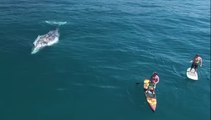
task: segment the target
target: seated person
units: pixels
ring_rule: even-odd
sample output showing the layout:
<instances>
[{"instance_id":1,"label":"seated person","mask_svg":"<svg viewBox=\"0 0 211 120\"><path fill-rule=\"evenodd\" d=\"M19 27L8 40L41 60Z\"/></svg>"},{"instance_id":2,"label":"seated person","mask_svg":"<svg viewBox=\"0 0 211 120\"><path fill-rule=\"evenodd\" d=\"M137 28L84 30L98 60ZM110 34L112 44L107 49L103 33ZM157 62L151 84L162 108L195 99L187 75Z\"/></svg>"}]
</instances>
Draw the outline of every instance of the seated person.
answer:
<instances>
[{"instance_id":1,"label":"seated person","mask_svg":"<svg viewBox=\"0 0 211 120\"><path fill-rule=\"evenodd\" d=\"M159 81L159 77L157 73L155 72L154 72L150 79L149 85L147 91L145 92L152 92L150 93L155 94L155 91L154 93L156 86L156 85Z\"/></svg>"}]
</instances>

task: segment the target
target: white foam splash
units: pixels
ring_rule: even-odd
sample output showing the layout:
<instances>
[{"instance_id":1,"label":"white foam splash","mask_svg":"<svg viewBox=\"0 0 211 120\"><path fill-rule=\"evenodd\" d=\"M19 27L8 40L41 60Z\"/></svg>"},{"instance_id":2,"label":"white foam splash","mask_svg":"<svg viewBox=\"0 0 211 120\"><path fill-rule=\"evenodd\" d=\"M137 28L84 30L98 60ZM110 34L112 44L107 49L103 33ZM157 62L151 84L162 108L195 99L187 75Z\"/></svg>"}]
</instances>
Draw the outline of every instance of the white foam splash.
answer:
<instances>
[{"instance_id":1,"label":"white foam splash","mask_svg":"<svg viewBox=\"0 0 211 120\"><path fill-rule=\"evenodd\" d=\"M68 22L64 21L62 22L60 21L45 21L45 23L52 25L60 25L58 26L63 25L64 25Z\"/></svg>"}]
</instances>

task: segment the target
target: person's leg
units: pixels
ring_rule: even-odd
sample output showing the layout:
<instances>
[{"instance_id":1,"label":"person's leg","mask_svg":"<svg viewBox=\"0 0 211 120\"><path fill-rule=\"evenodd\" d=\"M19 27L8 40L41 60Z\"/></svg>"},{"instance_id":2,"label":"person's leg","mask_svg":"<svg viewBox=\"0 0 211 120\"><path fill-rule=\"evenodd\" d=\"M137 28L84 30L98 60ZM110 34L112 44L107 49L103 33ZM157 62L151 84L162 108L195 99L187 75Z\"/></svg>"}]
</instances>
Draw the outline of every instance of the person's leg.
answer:
<instances>
[{"instance_id":1,"label":"person's leg","mask_svg":"<svg viewBox=\"0 0 211 120\"><path fill-rule=\"evenodd\" d=\"M199 64L195 64L194 67L195 71L197 71L198 65Z\"/></svg>"},{"instance_id":2,"label":"person's leg","mask_svg":"<svg viewBox=\"0 0 211 120\"><path fill-rule=\"evenodd\" d=\"M152 92L152 86L148 86L148 90L147 88L146 93L147 93L151 94Z\"/></svg>"},{"instance_id":3,"label":"person's leg","mask_svg":"<svg viewBox=\"0 0 211 120\"><path fill-rule=\"evenodd\" d=\"M194 63L192 63L190 71L192 70L193 67L194 69Z\"/></svg>"},{"instance_id":4,"label":"person's leg","mask_svg":"<svg viewBox=\"0 0 211 120\"><path fill-rule=\"evenodd\" d=\"M150 91L150 87L149 85L145 92L148 93Z\"/></svg>"}]
</instances>

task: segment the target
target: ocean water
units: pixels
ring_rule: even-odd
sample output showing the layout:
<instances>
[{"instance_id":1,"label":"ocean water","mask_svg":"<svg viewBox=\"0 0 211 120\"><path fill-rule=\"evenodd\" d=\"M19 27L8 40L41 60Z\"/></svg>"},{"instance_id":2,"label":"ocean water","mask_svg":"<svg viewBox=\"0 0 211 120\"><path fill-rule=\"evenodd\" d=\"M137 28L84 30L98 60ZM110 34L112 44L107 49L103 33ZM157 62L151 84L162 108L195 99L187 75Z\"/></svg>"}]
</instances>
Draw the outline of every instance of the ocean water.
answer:
<instances>
[{"instance_id":1,"label":"ocean water","mask_svg":"<svg viewBox=\"0 0 211 120\"><path fill-rule=\"evenodd\" d=\"M23 0L0 0L0 92L0 120L147 120L210 120L210 0L204 0L113 0ZM45 34L49 31L59 27L57 26L48 24L44 21L64 22L68 22L64 25L59 26L60 32L60 38L58 43L53 46L44 48L35 55L31 55L33 43L37 36ZM156 112L153 113L146 102L142 87L144 79L149 78L154 71L157 71L160 77L160 81L156 90L158 103ZM203 57L203 66L198 70L199 80L195 81L189 80L186 76L186 69L191 65L190 61L197 52ZM137 81L142 84L136 85Z\"/></svg>"}]
</instances>

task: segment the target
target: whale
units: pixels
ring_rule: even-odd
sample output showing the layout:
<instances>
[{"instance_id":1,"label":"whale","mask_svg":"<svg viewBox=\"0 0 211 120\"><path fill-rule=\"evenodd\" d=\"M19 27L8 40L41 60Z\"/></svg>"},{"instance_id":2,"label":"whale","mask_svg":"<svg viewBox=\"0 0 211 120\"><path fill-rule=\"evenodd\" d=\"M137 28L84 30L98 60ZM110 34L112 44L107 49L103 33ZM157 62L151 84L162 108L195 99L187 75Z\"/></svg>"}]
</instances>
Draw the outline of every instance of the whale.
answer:
<instances>
[{"instance_id":1,"label":"whale","mask_svg":"<svg viewBox=\"0 0 211 120\"><path fill-rule=\"evenodd\" d=\"M58 28L55 30L50 31L46 34L42 35L38 35L38 36L33 43L33 47L31 53L31 54L35 54L39 51L45 47L54 45L54 44L58 43L60 34L59 35L59 30Z\"/></svg>"}]
</instances>

